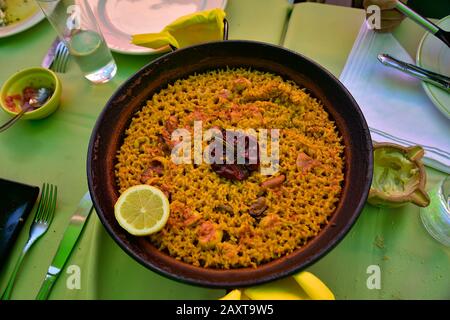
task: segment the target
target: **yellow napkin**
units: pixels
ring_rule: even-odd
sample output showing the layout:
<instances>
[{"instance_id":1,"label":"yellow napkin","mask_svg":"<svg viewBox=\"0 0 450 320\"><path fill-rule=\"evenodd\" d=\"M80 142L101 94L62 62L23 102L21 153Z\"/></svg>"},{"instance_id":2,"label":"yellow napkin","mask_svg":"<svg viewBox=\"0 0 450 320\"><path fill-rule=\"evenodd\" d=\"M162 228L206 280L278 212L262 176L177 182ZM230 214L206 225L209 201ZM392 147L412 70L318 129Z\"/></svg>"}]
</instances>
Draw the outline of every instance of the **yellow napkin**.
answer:
<instances>
[{"instance_id":1,"label":"yellow napkin","mask_svg":"<svg viewBox=\"0 0 450 320\"><path fill-rule=\"evenodd\" d=\"M301 272L290 277L264 284L240 290L236 289L230 292L225 296L220 299L222 300L295 300L335 300L334 294L331 291L321 280L311 273L307 272Z\"/></svg>"},{"instance_id":2,"label":"yellow napkin","mask_svg":"<svg viewBox=\"0 0 450 320\"><path fill-rule=\"evenodd\" d=\"M132 36L132 43L136 45L157 49L169 45L179 48L199 43L210 41L215 41L223 39L225 12L221 9L213 9L206 11L198 12L188 15L179 18L167 26L159 33L138 34Z\"/></svg>"}]
</instances>

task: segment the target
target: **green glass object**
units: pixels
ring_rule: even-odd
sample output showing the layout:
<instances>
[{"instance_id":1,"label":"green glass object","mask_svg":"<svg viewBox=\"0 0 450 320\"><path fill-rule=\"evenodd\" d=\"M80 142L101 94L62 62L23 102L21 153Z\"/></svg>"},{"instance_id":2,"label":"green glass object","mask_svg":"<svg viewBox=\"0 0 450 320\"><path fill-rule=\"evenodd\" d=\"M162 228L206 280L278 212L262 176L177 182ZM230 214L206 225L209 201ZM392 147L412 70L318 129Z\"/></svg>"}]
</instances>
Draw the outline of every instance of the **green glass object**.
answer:
<instances>
[{"instance_id":1,"label":"green glass object","mask_svg":"<svg viewBox=\"0 0 450 320\"><path fill-rule=\"evenodd\" d=\"M418 146L407 148L398 145L387 143L376 143L374 146L374 174L372 184L369 195L368 202L373 205L383 207L398 207L410 202L422 207L426 207L429 203L429 198L425 191L426 175L424 167L421 160L424 154L424 150Z\"/></svg>"}]
</instances>

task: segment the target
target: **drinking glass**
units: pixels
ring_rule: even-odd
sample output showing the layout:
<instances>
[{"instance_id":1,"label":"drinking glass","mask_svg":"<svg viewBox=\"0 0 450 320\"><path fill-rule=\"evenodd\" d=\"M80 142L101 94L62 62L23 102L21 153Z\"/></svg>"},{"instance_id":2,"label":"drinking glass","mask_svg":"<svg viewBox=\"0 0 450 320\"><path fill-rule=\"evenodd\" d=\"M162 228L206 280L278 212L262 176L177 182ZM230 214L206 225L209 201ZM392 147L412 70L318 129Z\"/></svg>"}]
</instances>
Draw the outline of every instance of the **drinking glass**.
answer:
<instances>
[{"instance_id":1,"label":"drinking glass","mask_svg":"<svg viewBox=\"0 0 450 320\"><path fill-rule=\"evenodd\" d=\"M89 80L94 83L103 83L112 79L116 73L117 69L116 64L106 43L88 1L86 0L36 0L47 18L59 36L65 43L84 75Z\"/></svg>"},{"instance_id":2,"label":"drinking glass","mask_svg":"<svg viewBox=\"0 0 450 320\"><path fill-rule=\"evenodd\" d=\"M443 244L450 247L450 175L448 175L439 185L435 190L431 190L430 195L431 201L428 207L421 209L420 216L425 227L432 237Z\"/></svg>"}]
</instances>

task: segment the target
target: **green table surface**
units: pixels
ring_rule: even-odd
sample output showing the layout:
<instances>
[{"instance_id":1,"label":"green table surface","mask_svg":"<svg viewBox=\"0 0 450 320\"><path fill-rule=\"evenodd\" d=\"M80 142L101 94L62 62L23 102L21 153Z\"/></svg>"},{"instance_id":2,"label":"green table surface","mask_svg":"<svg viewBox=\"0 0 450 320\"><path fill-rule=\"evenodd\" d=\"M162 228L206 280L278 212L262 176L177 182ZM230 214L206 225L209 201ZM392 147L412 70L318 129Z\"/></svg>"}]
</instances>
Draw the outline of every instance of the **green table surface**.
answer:
<instances>
[{"instance_id":1,"label":"green table surface","mask_svg":"<svg viewBox=\"0 0 450 320\"><path fill-rule=\"evenodd\" d=\"M71 215L87 188L85 161L87 146L92 128L106 101L120 84L156 56L131 56L114 54L119 70L117 75L109 84L93 85L83 78L77 67L71 64L68 72L60 75L63 86L63 96L59 110L49 118L37 121L22 121L0 136L0 177L40 186L44 182L58 184L59 196L55 218L48 232L30 251L23 264L12 295L13 299L34 299ZM378 209L367 204L355 226L338 246L308 269L322 279L333 291L338 299L450 299L450 250L439 244L428 235L420 221L418 208L411 205L398 209ZM343 67L364 18L363 10L308 3L291 6L284 0L229 0L226 10L230 22L230 39L249 39L284 45L315 60L338 76ZM90 218L73 252L51 294L49 299L217 299L226 291L202 288L175 282L142 267L119 248L106 232L94 212ZM23 68L39 65L55 35L49 24L44 21L33 28L12 37L0 39L0 85L12 73ZM411 55L415 55L415 51L423 32L406 19L394 34ZM0 289L4 288L21 249L27 238L31 219L28 219L7 262L0 267ZM379 265L381 272L381 289L368 289L366 283L368 277L367 268L372 265ZM445 175L427 167L428 189L434 187ZM79 270L79 287L74 285L74 271ZM0 122L7 120L7 116L0 113Z\"/></svg>"}]
</instances>

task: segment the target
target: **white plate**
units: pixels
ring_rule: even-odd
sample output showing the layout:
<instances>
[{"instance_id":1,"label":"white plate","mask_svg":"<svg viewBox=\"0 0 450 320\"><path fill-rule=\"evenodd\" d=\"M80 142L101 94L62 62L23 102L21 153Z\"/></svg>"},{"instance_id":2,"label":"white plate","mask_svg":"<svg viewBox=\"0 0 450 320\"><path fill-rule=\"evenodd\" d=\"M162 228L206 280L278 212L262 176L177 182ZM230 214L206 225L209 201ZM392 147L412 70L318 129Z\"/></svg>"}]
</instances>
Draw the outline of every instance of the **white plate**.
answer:
<instances>
[{"instance_id":1,"label":"white plate","mask_svg":"<svg viewBox=\"0 0 450 320\"><path fill-rule=\"evenodd\" d=\"M446 76L450 76L450 48L446 46L443 42L430 33L426 33L421 42L418 49L416 60L417 65L424 68L441 74ZM426 93L435 105L446 117L450 119L450 94L442 89L422 81L422 85ZM450 31L450 16L445 17L436 24L444 30Z\"/></svg>"},{"instance_id":2,"label":"white plate","mask_svg":"<svg viewBox=\"0 0 450 320\"><path fill-rule=\"evenodd\" d=\"M0 38L11 36L26 30L32 27L44 19L45 15L43 13L34 1L33 2L29 1L30 5L36 6L35 13L30 16L29 17L18 22L16 22L4 27L0 27Z\"/></svg>"},{"instance_id":3,"label":"white plate","mask_svg":"<svg viewBox=\"0 0 450 320\"><path fill-rule=\"evenodd\" d=\"M217 8L225 8L227 0L88 0L97 19L106 41L111 50L121 53L138 55L154 53L158 51L142 47L131 44L131 35L143 33L153 33L160 32L165 26L181 16L199 11Z\"/></svg>"}]
</instances>

